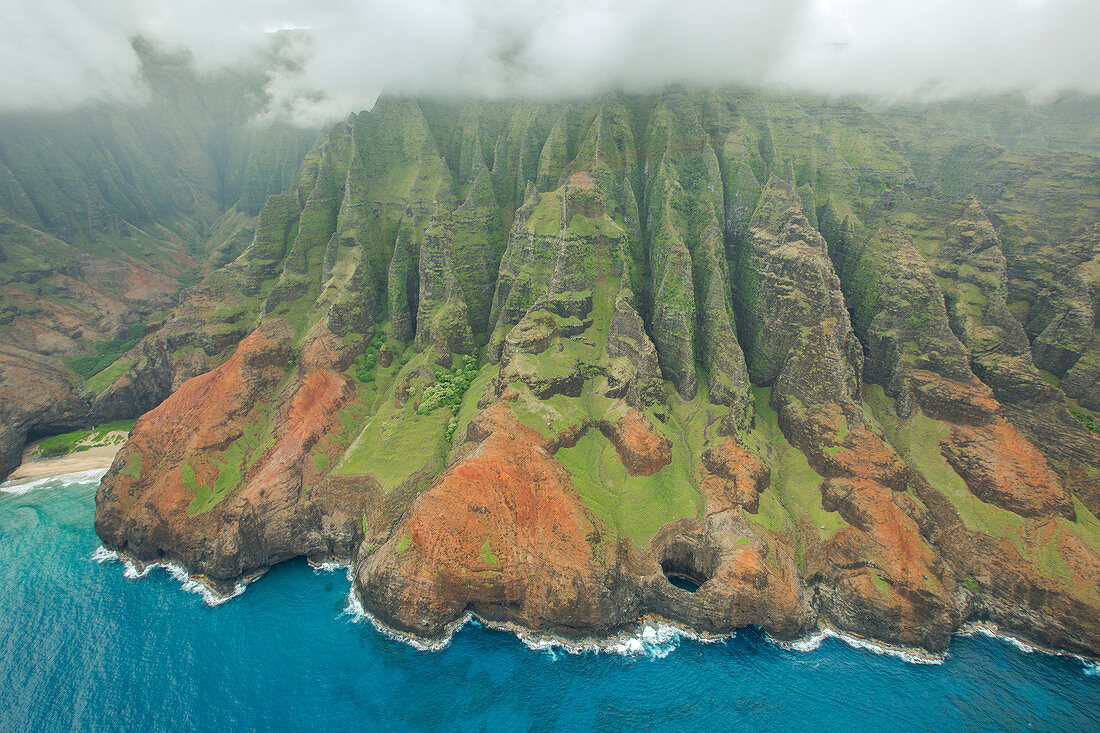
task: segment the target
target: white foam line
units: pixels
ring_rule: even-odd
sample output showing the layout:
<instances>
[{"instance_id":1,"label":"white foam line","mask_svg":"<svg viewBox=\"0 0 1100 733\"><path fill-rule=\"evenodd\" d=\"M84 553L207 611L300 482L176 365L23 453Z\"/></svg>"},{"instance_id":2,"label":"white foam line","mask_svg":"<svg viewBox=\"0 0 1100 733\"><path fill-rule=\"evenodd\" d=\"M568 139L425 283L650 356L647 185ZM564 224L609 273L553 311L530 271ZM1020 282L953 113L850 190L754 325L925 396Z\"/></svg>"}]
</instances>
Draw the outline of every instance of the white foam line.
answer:
<instances>
[{"instance_id":1,"label":"white foam line","mask_svg":"<svg viewBox=\"0 0 1100 733\"><path fill-rule=\"evenodd\" d=\"M667 657L677 647L682 638L708 643L729 638L729 636L705 636L655 617L645 617L636 629L603 639L572 640L529 630L514 624L488 621L469 613L447 625L441 638L437 640L426 639L390 628L365 609L352 586L344 614L351 616L354 622L367 621L383 636L406 644L420 651L441 651L449 646L455 634L469 623L512 633L531 650L546 652L556 660L558 650L574 655L608 653L624 656L644 656L658 659Z\"/></svg>"},{"instance_id":2,"label":"white foam line","mask_svg":"<svg viewBox=\"0 0 1100 733\"><path fill-rule=\"evenodd\" d=\"M455 633L473 619L472 614L468 613L461 618L445 627L443 637L439 640L429 640L391 629L366 610L356 595L353 585L348 598L348 603L343 614L351 616L353 624L365 621L369 622L379 633L388 638L408 645L419 651L440 651L449 646ZM349 579L352 574L349 570Z\"/></svg>"},{"instance_id":3,"label":"white foam line","mask_svg":"<svg viewBox=\"0 0 1100 733\"><path fill-rule=\"evenodd\" d=\"M352 564L334 559L326 561L316 562L312 560L307 560L310 567L315 573L319 573L334 572L342 570L347 571L349 582L351 579L351 575L353 567Z\"/></svg>"},{"instance_id":4,"label":"white foam line","mask_svg":"<svg viewBox=\"0 0 1100 733\"><path fill-rule=\"evenodd\" d=\"M960 636L971 636L978 634L998 640L1013 647L1019 651L1028 654L1037 653L1073 659L1082 663L1084 674L1088 676L1100 676L1100 660L1092 659L1071 652L1054 650L1030 644L1002 630L993 622L984 621L980 622L970 622L966 624L956 633Z\"/></svg>"},{"instance_id":5,"label":"white foam line","mask_svg":"<svg viewBox=\"0 0 1100 733\"><path fill-rule=\"evenodd\" d=\"M656 659L665 658L676 649L683 638L703 643L709 643L731 639L736 633L725 635L705 635L654 616L645 616L634 630L614 635L604 639L589 639L578 641L529 630L514 624L486 621L469 613L446 628L441 640L427 640L390 628L366 611L352 587L345 612L356 620L368 620L379 633L423 651L437 651L447 648L456 632L472 621L494 629L511 632L531 650L545 652L556 660L559 651L575 655L608 653L631 657L640 656ZM771 641L785 648L797 651L815 651L826 637L837 638L854 648L867 650L880 655L891 656L913 664L943 664L944 656L931 654L922 650L891 646L836 631L827 627L810 636L793 642L782 642L765 635Z\"/></svg>"},{"instance_id":6,"label":"white foam line","mask_svg":"<svg viewBox=\"0 0 1100 733\"><path fill-rule=\"evenodd\" d=\"M1014 647L1020 652L1028 654L1044 651L1038 647L1028 644L1017 638L1001 631L995 624L984 622L973 622L965 625L958 631L958 635L968 637L978 634L995 639ZM1056 654L1058 652L1050 652Z\"/></svg>"},{"instance_id":7,"label":"white foam line","mask_svg":"<svg viewBox=\"0 0 1100 733\"><path fill-rule=\"evenodd\" d=\"M61 488L80 483L88 483L101 480L106 473L108 469L104 468L98 468L66 474L62 474L26 480L11 480L0 484L0 492L18 495L24 494L30 491L42 488Z\"/></svg>"},{"instance_id":8,"label":"white foam line","mask_svg":"<svg viewBox=\"0 0 1100 733\"><path fill-rule=\"evenodd\" d=\"M408 645L419 651L441 651L449 646L455 634L470 623L513 633L529 649L546 653L556 660L560 651L575 655L606 653L662 659L676 649L684 638L705 644L731 639L737 632L726 635L706 635L654 616L644 617L635 630L614 635L604 639L573 640L534 631L510 623L486 621L468 613L445 627L443 636L438 640L429 640L390 628L365 609L355 592L353 566L348 563L332 560L320 562L309 561L310 567L317 573L345 570L352 585L344 613L355 623L367 621L383 636ZM935 654L919 649L892 645L837 631L827 626L803 638L792 641L780 641L764 633L768 640L784 649L802 653L818 650L826 638L836 638L853 648L899 659L911 664L932 665L944 664L947 654ZM226 595L215 592L201 576L192 576L182 567L171 562L138 563L100 545L90 558L99 563L122 561L124 565L124 576L130 579L145 578L154 568L162 568L179 581L183 590L200 594L207 605L216 606L238 596L263 573L236 583L232 593ZM967 637L979 634L1007 643L1023 653L1040 653L1076 659L1084 665L1084 675L1100 677L1100 662L1068 652L1050 650L1029 644L1001 631L991 622L970 622L959 629L955 635Z\"/></svg>"},{"instance_id":9,"label":"white foam line","mask_svg":"<svg viewBox=\"0 0 1100 733\"><path fill-rule=\"evenodd\" d=\"M101 546L93 552L91 559L97 563L118 562L123 563L123 576L131 580L138 580L146 577L155 569L163 569L180 583L182 590L200 595L206 605L213 607L220 605L242 594L250 583L259 577L262 573L242 580L236 583L232 592L224 595L215 590L203 576L190 574L181 566L175 563L164 561L148 563L142 563Z\"/></svg>"},{"instance_id":10,"label":"white foam line","mask_svg":"<svg viewBox=\"0 0 1100 733\"><path fill-rule=\"evenodd\" d=\"M784 649L801 652L816 651L826 638L836 638L853 648L866 650L879 655L895 657L911 664L934 665L943 664L947 654L934 654L921 649L898 646L875 641L835 630L829 627L825 627L810 635L798 640L787 642L768 638Z\"/></svg>"},{"instance_id":11,"label":"white foam line","mask_svg":"<svg viewBox=\"0 0 1100 733\"><path fill-rule=\"evenodd\" d=\"M108 549L101 545L93 552L91 558L93 561L98 563L113 562L118 560L119 556L118 552Z\"/></svg>"},{"instance_id":12,"label":"white foam line","mask_svg":"<svg viewBox=\"0 0 1100 733\"><path fill-rule=\"evenodd\" d=\"M533 632L509 625L502 625L498 628L512 631L530 650L546 652L556 660L559 651L574 655L606 653L629 657L644 657L652 659L663 659L673 652L684 638L704 643L709 643L730 638L726 636L717 637L700 635L688 629L654 617L647 617L632 631L618 634L603 640L572 641L551 635Z\"/></svg>"}]
</instances>

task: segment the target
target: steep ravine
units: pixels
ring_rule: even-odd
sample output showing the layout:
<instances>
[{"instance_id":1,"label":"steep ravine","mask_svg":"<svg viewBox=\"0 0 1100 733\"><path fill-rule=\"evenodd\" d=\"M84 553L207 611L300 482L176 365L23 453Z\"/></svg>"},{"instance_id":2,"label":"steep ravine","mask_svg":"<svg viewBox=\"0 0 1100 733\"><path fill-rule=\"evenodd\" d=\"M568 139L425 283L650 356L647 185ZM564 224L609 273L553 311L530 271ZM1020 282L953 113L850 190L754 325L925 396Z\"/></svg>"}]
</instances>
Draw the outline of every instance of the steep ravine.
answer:
<instances>
[{"instance_id":1,"label":"steep ravine","mask_svg":"<svg viewBox=\"0 0 1100 733\"><path fill-rule=\"evenodd\" d=\"M139 420L97 494L96 530L106 545L145 561L171 558L221 588L290 557L338 558L355 563L355 592L374 617L401 631L435 638L464 613L570 636L608 633L650 612L716 634L752 623L783 639L806 633L821 623L893 643L939 651L966 619L989 619L1037 642L1082 653L1100 654L1099 440L1067 412L1061 390L1040 378L1027 335L1012 313L1008 258L983 207L1027 206L1009 194L1029 181L1005 174L1003 198L979 203L916 175L902 135L855 106L741 92L673 90L646 100L616 94L574 105L468 103L449 109L390 97L332 129L304 161L293 189L268 199L244 253L209 276L137 349L148 359L119 379L166 398ZM1064 227L1024 208L1036 239ZM698 582L695 593L670 584L669 575Z\"/></svg>"}]
</instances>

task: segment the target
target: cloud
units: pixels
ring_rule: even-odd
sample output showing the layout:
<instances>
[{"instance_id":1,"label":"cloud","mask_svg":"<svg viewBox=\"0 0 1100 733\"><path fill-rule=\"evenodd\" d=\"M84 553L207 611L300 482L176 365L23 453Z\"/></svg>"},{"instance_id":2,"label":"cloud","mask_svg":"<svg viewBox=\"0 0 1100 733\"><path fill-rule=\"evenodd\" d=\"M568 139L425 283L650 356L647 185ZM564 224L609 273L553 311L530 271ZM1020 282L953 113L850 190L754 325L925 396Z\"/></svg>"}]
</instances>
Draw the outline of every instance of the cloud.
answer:
<instances>
[{"instance_id":1,"label":"cloud","mask_svg":"<svg viewBox=\"0 0 1100 733\"><path fill-rule=\"evenodd\" d=\"M1100 25L1100 3L1095 0L323 0L311 3L287 0L34 0L0 0L6 22L0 28L0 65L21 71L0 80L0 108L11 109L82 104L96 99L140 99L140 63L130 43L138 35L166 48L189 50L198 69L206 71L254 60L282 29L283 55L295 62L270 75L271 112L314 123L369 106L381 90L418 94L557 97L589 94L612 88L647 91L672 82L773 85L824 93L860 93L899 99L926 99L1012 91L1044 96L1070 90L1100 93L1100 46L1090 37Z\"/></svg>"}]
</instances>

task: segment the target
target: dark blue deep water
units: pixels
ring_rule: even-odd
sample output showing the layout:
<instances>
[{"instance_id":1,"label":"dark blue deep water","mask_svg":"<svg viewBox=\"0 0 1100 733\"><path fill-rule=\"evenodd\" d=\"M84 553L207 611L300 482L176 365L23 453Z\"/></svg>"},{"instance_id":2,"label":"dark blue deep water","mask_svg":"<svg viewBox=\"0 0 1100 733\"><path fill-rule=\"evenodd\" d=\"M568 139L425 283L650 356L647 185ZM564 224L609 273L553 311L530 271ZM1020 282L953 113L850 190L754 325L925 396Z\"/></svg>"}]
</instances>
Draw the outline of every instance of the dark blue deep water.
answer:
<instances>
[{"instance_id":1,"label":"dark blue deep water","mask_svg":"<svg viewBox=\"0 0 1100 733\"><path fill-rule=\"evenodd\" d=\"M54 482L19 495L0 492L0 730L205 731L235 727L275 730L403 729L534 730L890 730L1100 730L1100 675L1078 660L1022 651L1002 641L979 635L955 638L944 665L917 665L826 638L815 651L793 651L749 631L717 644L678 639L631 654L532 651L512 634L468 624L442 652L415 651L346 613L349 584L343 572L318 572L301 561L278 567L238 597L214 609L162 569L138 581L124 578L122 563L92 561L98 542L92 527L94 484Z\"/></svg>"}]
</instances>

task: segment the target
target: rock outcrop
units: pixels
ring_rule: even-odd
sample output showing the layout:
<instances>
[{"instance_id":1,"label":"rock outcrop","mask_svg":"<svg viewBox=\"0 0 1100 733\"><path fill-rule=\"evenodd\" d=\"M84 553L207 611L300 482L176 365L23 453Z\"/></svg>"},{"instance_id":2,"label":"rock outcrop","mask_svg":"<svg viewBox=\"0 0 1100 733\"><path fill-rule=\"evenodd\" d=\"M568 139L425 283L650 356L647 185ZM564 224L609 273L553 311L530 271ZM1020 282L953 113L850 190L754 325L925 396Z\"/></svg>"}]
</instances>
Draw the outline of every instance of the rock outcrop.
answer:
<instances>
[{"instance_id":1,"label":"rock outcrop","mask_svg":"<svg viewBox=\"0 0 1100 733\"><path fill-rule=\"evenodd\" d=\"M374 618L400 631L436 640L466 614L575 638L610 633L652 613L715 634L751 623L782 639L808 633L823 622L848 632L939 652L967 619L990 620L1037 642L1088 654L1100 654L1100 439L1089 429L1097 254L1091 225L1100 220L1100 195L1036 197L1037 185L1058 179L1045 157L1020 167L1003 149L964 146L932 123L842 103L724 90L671 90L648 98L614 95L570 104L426 104L391 97L333 127L306 157L292 186L267 200L244 242L133 348L134 362L102 394L149 403L97 495L96 529L106 545L145 561L173 559L221 588L295 555L353 561L355 594ZM1100 173L1097 162L1063 155L1079 181ZM1062 252L1043 265L1032 252Z\"/></svg>"}]
</instances>

